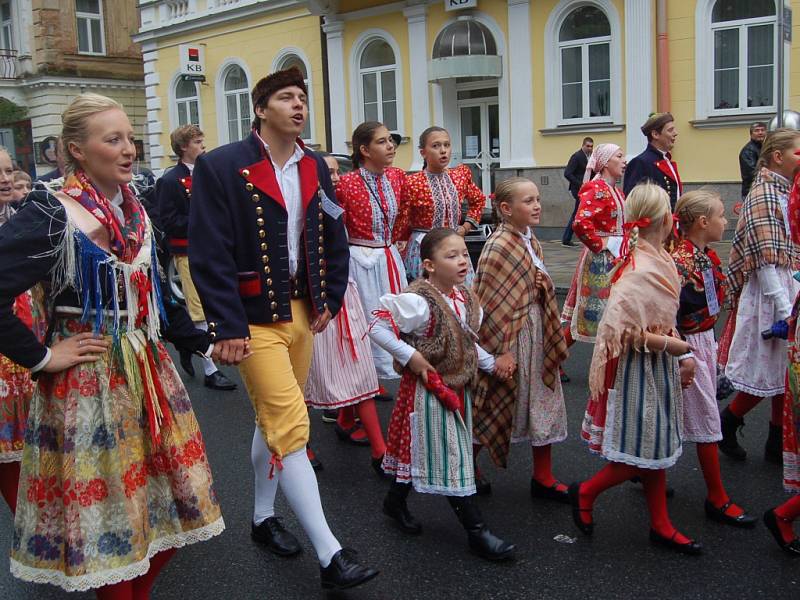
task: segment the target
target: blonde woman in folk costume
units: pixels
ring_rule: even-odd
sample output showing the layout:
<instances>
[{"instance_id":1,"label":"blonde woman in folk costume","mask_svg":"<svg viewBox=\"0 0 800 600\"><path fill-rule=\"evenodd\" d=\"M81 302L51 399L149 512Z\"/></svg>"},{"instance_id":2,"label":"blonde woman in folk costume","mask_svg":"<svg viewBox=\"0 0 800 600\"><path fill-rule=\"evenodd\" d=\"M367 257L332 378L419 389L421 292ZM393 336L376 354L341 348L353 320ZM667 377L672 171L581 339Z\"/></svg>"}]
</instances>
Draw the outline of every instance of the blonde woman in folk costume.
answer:
<instances>
[{"instance_id":1,"label":"blonde woman in folk costume","mask_svg":"<svg viewBox=\"0 0 800 600\"><path fill-rule=\"evenodd\" d=\"M12 221L0 229L0 353L39 374L38 387L30 406L28 425L29 441L24 449L15 530L16 543L11 552L11 574L28 581L53 584L71 592L96 588L98 598L147 598L158 573L178 547L211 538L224 529L203 442L188 396L159 337L159 324L167 315L161 300L155 244L151 222L129 187L135 155L132 126L118 102L95 94L77 96L62 116L68 176L58 195L34 194ZM39 281L48 286L53 305L50 326L53 335L43 344L10 310L12 299ZM207 334L200 332L191 350L208 351Z\"/></svg>"}]
</instances>

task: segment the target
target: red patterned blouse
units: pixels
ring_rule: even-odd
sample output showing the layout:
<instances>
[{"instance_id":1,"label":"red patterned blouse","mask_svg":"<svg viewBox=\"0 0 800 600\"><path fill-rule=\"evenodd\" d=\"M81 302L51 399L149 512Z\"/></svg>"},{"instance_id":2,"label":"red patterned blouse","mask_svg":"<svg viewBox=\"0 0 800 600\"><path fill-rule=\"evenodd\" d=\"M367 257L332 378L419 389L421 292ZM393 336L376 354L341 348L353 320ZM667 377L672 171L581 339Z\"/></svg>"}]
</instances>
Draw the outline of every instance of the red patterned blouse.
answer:
<instances>
[{"instance_id":1,"label":"red patterned blouse","mask_svg":"<svg viewBox=\"0 0 800 600\"><path fill-rule=\"evenodd\" d=\"M447 169L441 174L430 173L425 170L407 176L402 195L400 212L395 228L395 241L407 241L414 229L427 230L436 227L458 227L461 221L461 206L465 198L468 203L467 219L476 225L480 223L482 212L485 206L486 199L482 191L472 180L472 174L468 166L462 164L452 169Z\"/></svg>"},{"instance_id":2,"label":"red patterned blouse","mask_svg":"<svg viewBox=\"0 0 800 600\"><path fill-rule=\"evenodd\" d=\"M384 243L389 246L392 242L392 235L400 209L399 202L406 177L405 173L401 168L390 167L385 170L383 175L377 175L363 168L352 171L341 178L336 191L337 201L345 213L344 219L350 240L366 240Z\"/></svg>"},{"instance_id":3,"label":"red patterned blouse","mask_svg":"<svg viewBox=\"0 0 800 600\"><path fill-rule=\"evenodd\" d=\"M623 235L624 213L624 195L619 189L610 187L606 181L600 177L584 183L579 192L579 199L580 203L572 226L573 230L580 240L584 244L594 253L600 252L603 248L602 237Z\"/></svg>"}]
</instances>

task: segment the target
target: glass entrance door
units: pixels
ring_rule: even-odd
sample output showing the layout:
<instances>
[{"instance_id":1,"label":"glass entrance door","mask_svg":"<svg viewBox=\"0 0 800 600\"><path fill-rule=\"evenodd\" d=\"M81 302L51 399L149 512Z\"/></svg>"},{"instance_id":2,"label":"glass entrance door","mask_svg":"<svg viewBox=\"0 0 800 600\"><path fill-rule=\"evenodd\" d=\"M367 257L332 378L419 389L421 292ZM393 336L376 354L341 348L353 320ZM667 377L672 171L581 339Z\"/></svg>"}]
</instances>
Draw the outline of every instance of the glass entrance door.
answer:
<instances>
[{"instance_id":1,"label":"glass entrance door","mask_svg":"<svg viewBox=\"0 0 800 600\"><path fill-rule=\"evenodd\" d=\"M494 172L500 163L499 110L496 98L459 100L461 144L461 163L468 165L473 174L473 179L487 196L491 193L494 187Z\"/></svg>"}]
</instances>

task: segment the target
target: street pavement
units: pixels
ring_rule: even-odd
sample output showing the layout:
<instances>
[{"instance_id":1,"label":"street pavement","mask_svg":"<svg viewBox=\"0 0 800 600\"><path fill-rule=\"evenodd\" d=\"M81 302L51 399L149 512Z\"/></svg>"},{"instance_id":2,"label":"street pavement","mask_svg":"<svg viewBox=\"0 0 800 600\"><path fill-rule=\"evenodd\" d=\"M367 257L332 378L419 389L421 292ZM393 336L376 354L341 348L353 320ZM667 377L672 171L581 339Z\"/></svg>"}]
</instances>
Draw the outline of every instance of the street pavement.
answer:
<instances>
[{"instance_id":1,"label":"street pavement","mask_svg":"<svg viewBox=\"0 0 800 600\"><path fill-rule=\"evenodd\" d=\"M508 470L495 469L484 455L480 463L493 485L493 496L478 499L491 528L519 546L515 563L489 564L467 553L466 538L444 498L412 493L409 509L424 523L423 535L409 538L397 530L380 512L388 484L378 479L369 465L369 449L340 442L318 412L312 412L312 441L325 465L318 478L324 507L331 527L344 545L357 549L362 560L382 570L378 579L347 593L327 594L320 592L318 568L311 545L279 494L278 511L287 527L299 536L305 551L297 558L279 559L249 539L253 487L249 450L254 426L252 409L243 388L231 393L207 391L200 377L184 378L202 428L227 528L218 538L179 550L159 579L153 593L154 600L185 598L195 600L303 600L315 598L366 599L576 599L680 599L729 600L763 598L792 599L800 597L800 562L783 555L761 523L753 530L738 530L709 521L703 514L704 486L693 444L687 444L678 465L668 472L669 483L677 491L669 503L672 520L681 531L703 542L706 554L698 558L679 555L649 545L646 504L639 486L627 483L602 494L595 507L595 536L586 539L572 524L569 506L529 498L531 452L523 445L513 446ZM770 408L764 402L747 419L743 443L750 453L747 462L735 463L722 456L723 476L732 498L756 515L783 501L780 468L763 461L762 451ZM569 439L553 448L555 474L566 483L588 477L603 465L603 460L589 454L578 435L585 405L591 346L576 343L565 366L572 379L564 388L569 418ZM53 587L25 584L11 577L5 562L0 569L0 600L92 599L92 592L67 594ZM552 273L571 272L578 250L547 241L544 250ZM12 523L9 512L0 506L0 548L10 548ZM383 401L377 404L383 425L387 425L392 405ZM239 382L236 370L225 370Z\"/></svg>"}]
</instances>

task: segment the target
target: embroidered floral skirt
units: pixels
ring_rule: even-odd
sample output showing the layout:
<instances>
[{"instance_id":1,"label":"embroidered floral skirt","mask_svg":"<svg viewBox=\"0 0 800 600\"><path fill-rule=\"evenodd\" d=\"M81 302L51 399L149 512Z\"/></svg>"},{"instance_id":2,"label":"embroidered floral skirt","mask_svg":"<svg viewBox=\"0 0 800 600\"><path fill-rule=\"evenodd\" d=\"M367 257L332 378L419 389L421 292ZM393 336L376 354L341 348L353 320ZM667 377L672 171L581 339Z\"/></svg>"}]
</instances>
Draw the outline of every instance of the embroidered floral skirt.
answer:
<instances>
[{"instance_id":1,"label":"embroidered floral skirt","mask_svg":"<svg viewBox=\"0 0 800 600\"><path fill-rule=\"evenodd\" d=\"M356 284L351 280L348 284L341 310L324 331L314 336L312 360L304 392L306 403L316 409L333 409L353 405L374 397L379 393L379 384L371 350L370 340L367 336L367 320L362 309Z\"/></svg>"},{"instance_id":2,"label":"embroidered floral skirt","mask_svg":"<svg viewBox=\"0 0 800 600\"><path fill-rule=\"evenodd\" d=\"M562 312L561 321L568 326L573 340L594 343L598 327L606 306L610 292L611 280L610 272L613 266L613 257L609 251L602 251L596 254L584 248L578 261Z\"/></svg>"},{"instance_id":3,"label":"embroidered floral skirt","mask_svg":"<svg viewBox=\"0 0 800 600\"><path fill-rule=\"evenodd\" d=\"M12 574L26 581L55 584L68 591L84 590L135 578L148 571L150 558L161 551L205 540L221 533L224 527L203 442L187 393L162 343L146 346L150 369L133 382L130 354L123 358L122 343L95 362L82 364L57 374L43 374L31 403L21 469L19 496L10 562ZM162 392L160 440L154 443L149 417L140 393L143 383ZM90 329L72 319L63 319L56 325L54 341Z\"/></svg>"}]
</instances>

